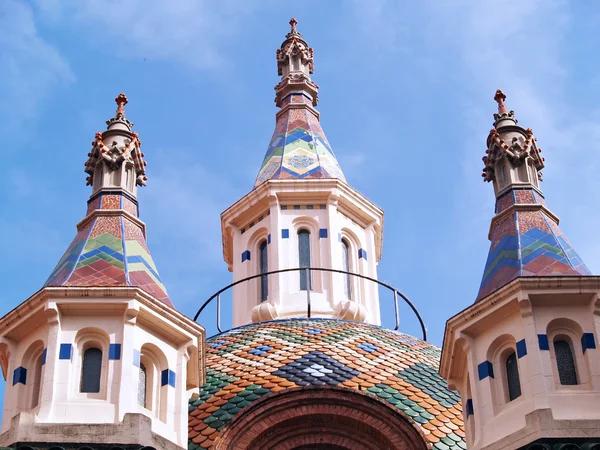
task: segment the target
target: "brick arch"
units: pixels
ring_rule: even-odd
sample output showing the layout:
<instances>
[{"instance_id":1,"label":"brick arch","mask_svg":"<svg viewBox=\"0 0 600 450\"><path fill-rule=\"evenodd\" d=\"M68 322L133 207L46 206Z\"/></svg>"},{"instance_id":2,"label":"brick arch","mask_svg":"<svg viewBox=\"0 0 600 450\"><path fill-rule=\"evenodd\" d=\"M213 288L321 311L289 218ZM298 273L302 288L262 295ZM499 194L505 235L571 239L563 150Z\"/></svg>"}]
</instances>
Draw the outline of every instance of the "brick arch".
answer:
<instances>
[{"instance_id":1,"label":"brick arch","mask_svg":"<svg viewBox=\"0 0 600 450\"><path fill-rule=\"evenodd\" d=\"M350 389L325 386L318 387L310 386L285 390L276 394L266 396L246 407L221 432L214 444L214 450L383 450L425 450L429 448L418 426L400 411L391 407L372 396Z\"/></svg>"}]
</instances>

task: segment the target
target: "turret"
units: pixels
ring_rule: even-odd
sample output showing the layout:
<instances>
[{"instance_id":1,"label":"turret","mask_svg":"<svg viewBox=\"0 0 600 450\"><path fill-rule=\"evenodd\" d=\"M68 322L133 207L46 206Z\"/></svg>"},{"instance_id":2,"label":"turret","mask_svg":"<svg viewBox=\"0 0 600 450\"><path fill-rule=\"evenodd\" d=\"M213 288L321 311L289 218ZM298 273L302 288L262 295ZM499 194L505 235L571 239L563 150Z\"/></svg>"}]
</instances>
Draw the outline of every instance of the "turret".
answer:
<instances>
[{"instance_id":1,"label":"turret","mask_svg":"<svg viewBox=\"0 0 600 450\"><path fill-rule=\"evenodd\" d=\"M276 54L278 73L282 78L275 88L277 111L275 129L252 191L225 211L221 216L224 258L235 281L267 272L297 268L332 269L377 278L377 261L381 258L383 215L382 210L348 185L321 126L319 113L316 109L318 88L310 76L313 72L313 52L296 28L297 21L292 18L290 31ZM330 317L380 324L378 291L376 284L352 275L311 270L308 282L305 272L294 271L263 276L234 287L233 326L281 318L308 316L307 293L310 297L312 317Z\"/></svg>"},{"instance_id":2,"label":"turret","mask_svg":"<svg viewBox=\"0 0 600 450\"><path fill-rule=\"evenodd\" d=\"M107 121L108 129L102 133L97 133L85 167L92 190L84 219L77 224L77 234L42 289L0 319L0 364L7 383L5 396L0 446L32 445L41 450L49 448L83 448L87 445L115 448L140 448L173 450L187 448L187 400L204 381L203 354L204 329L174 309L147 246L145 225L138 217L137 186L145 186L146 178L141 143L136 133L131 131L132 123L125 118L126 97L122 93L116 99L118 107L115 117Z\"/></svg>"},{"instance_id":3,"label":"turret","mask_svg":"<svg viewBox=\"0 0 600 450\"><path fill-rule=\"evenodd\" d=\"M505 95L497 90L495 97L499 107L488 139L483 177L494 184L496 206L489 233L491 245L476 303L447 321L440 370L452 389L457 389L462 397L468 449L522 449L539 450L600 448L600 358L596 349L600 328L600 278L592 276L558 226L559 218L548 208L539 184L544 161L532 131L518 125L513 111L508 112L504 104Z\"/></svg>"}]
</instances>

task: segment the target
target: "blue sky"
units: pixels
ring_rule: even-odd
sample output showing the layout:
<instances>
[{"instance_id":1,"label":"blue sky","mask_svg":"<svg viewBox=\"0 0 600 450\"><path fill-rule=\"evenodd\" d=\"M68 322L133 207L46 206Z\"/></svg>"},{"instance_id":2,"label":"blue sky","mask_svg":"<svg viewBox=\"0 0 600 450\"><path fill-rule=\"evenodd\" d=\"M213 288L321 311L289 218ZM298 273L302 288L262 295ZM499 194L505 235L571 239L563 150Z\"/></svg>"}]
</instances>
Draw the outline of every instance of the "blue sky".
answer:
<instances>
[{"instance_id":1,"label":"blue sky","mask_svg":"<svg viewBox=\"0 0 600 450\"><path fill-rule=\"evenodd\" d=\"M594 274L600 269L600 242L597 237L600 155L596 149L600 131L600 79L598 71L600 8L596 3L549 0L514 2L353 0L288 2L269 1L147 0L112 1L4 0L0 3L0 131L2 162L0 166L1 313L7 312L40 288L75 234L75 224L83 218L89 193L83 170L93 136L115 112L114 97L122 91L130 98L127 112L143 142L148 168L148 186L139 193L141 217L147 224L149 247L175 306L190 317L205 298L232 280L221 254L220 213L251 189L275 125L274 86L278 82L275 55L294 15L306 40L315 50L315 80L320 86L321 123L350 184L385 209L383 258L379 266L379 278L401 289L418 306L428 326L430 341L440 346L446 319L471 304L476 297L489 245L487 234L494 207L493 187L481 181L482 158L495 107L493 92L502 87L522 126L532 127L546 158L543 188L550 208L562 219L561 227ZM419 336L419 327L408 311L403 310L401 330ZM391 326L392 303L383 299L384 325ZM212 315L201 318L210 336L216 332Z\"/></svg>"}]
</instances>

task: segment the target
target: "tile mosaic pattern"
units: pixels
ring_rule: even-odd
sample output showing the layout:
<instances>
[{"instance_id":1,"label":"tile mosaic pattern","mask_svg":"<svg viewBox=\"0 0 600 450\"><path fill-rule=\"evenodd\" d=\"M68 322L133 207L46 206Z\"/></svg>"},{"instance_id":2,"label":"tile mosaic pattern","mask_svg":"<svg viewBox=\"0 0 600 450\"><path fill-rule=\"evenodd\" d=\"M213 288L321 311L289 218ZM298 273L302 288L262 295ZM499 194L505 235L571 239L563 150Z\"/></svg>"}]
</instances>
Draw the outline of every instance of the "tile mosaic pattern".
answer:
<instances>
[{"instance_id":1,"label":"tile mosaic pattern","mask_svg":"<svg viewBox=\"0 0 600 450\"><path fill-rule=\"evenodd\" d=\"M510 212L500 220L496 220L492 233L492 241L476 302L518 277L523 276L590 275L591 273L566 238L555 221L541 210ZM496 211L502 211L512 204L542 204L543 197L532 190L513 190L498 199L496 205Z\"/></svg>"},{"instance_id":2,"label":"tile mosaic pattern","mask_svg":"<svg viewBox=\"0 0 600 450\"><path fill-rule=\"evenodd\" d=\"M111 216L103 215L102 210L123 210L124 206L133 210L132 204L125 198L116 195L108 194L93 200L88 206L88 216L94 214L88 221L80 225L77 235L53 271L44 286L137 286L170 306L173 306L160 279L157 269L149 252L142 229L125 215ZM96 211L89 211L92 206L96 207ZM123 205L124 200L130 203Z\"/></svg>"},{"instance_id":3,"label":"tile mosaic pattern","mask_svg":"<svg viewBox=\"0 0 600 450\"><path fill-rule=\"evenodd\" d=\"M298 386L336 386L363 391L375 396L401 411L419 425L434 449L465 449L462 408L458 394L448 389L446 381L438 374L440 349L424 341L380 327L367 324L329 319L293 319L246 325L207 339L207 382L200 389L199 397L191 399L189 403L189 450L209 449L223 427L246 406L264 396Z\"/></svg>"},{"instance_id":4,"label":"tile mosaic pattern","mask_svg":"<svg viewBox=\"0 0 600 450\"><path fill-rule=\"evenodd\" d=\"M255 185L256 186L269 179L306 178L339 178L345 181L344 176L316 115L312 111L312 100L304 94L298 93L290 95L292 104L303 104L307 107L296 107L287 109L284 113L278 116L275 130L261 166Z\"/></svg>"}]
</instances>

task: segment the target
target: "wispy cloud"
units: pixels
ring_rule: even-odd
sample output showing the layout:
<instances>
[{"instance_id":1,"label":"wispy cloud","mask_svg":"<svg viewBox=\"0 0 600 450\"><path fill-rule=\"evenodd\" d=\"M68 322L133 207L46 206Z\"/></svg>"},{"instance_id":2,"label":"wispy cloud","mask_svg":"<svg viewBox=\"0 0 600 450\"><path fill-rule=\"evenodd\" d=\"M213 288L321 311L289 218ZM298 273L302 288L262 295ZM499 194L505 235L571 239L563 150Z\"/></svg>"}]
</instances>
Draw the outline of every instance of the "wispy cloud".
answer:
<instances>
[{"instance_id":1,"label":"wispy cloud","mask_svg":"<svg viewBox=\"0 0 600 450\"><path fill-rule=\"evenodd\" d=\"M73 82L75 78L69 64L56 47L49 43L40 36L32 8L27 3L14 0L3 0L0 4L0 69L3 81L0 85L0 104L5 105L0 114L0 126L14 133L27 120L36 115L38 106L49 94L53 88Z\"/></svg>"},{"instance_id":2,"label":"wispy cloud","mask_svg":"<svg viewBox=\"0 0 600 450\"><path fill-rule=\"evenodd\" d=\"M125 57L139 59L176 61L202 69L211 69L228 63L222 48L234 36L238 36L244 25L244 19L258 9L258 2L241 2L230 0L215 2L207 0L180 0L176 2L166 2L159 0L133 0L125 2L117 0L90 0L86 1L73 0L62 2L39 2L43 7L42 12L60 23L86 33L87 39L97 45L108 46L111 50Z\"/></svg>"}]
</instances>

